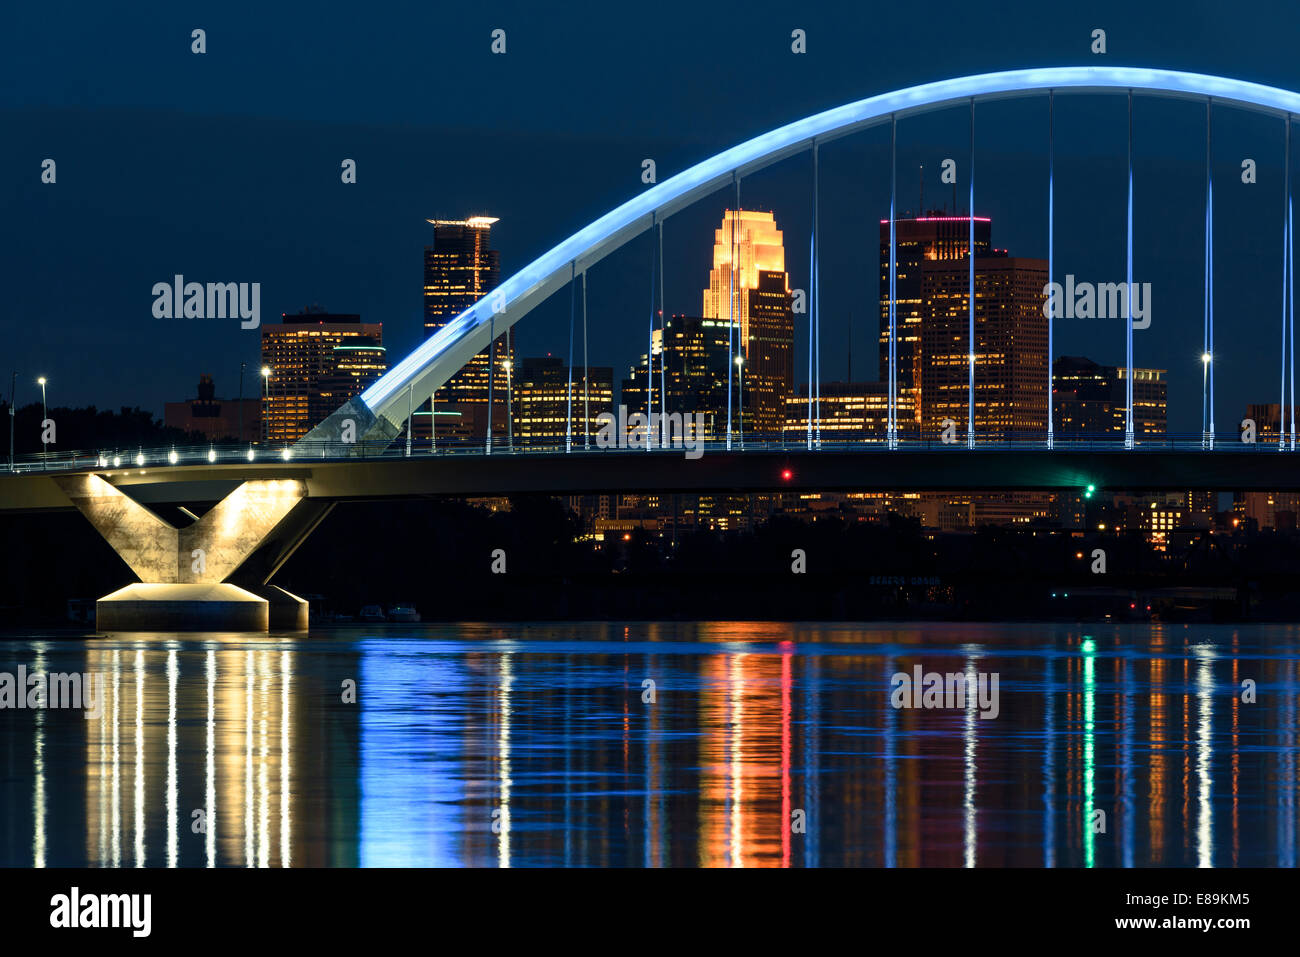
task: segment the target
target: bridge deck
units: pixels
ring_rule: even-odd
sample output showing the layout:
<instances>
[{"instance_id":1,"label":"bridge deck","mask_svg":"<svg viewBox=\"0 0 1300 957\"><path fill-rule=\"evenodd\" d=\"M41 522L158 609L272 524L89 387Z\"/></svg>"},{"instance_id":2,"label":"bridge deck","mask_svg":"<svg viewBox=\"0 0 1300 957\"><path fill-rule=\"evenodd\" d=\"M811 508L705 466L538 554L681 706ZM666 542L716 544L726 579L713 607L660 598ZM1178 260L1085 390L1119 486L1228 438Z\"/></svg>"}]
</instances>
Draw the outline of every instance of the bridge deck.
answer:
<instances>
[{"instance_id":1,"label":"bridge deck","mask_svg":"<svg viewBox=\"0 0 1300 957\"><path fill-rule=\"evenodd\" d=\"M71 508L52 476L94 471L144 504L217 501L245 479L305 479L310 498L340 501L429 496L488 496L529 493L562 494L587 493L942 490L1079 490L1092 483L1099 489L1150 491L1185 489L1300 491L1300 457L1267 446L1219 451L1115 450L1111 451L973 449L957 446L944 449L784 450L709 451L693 460L679 450L601 450L548 453L428 454L339 461L200 464L123 469L81 468L49 473L0 473L0 512Z\"/></svg>"}]
</instances>

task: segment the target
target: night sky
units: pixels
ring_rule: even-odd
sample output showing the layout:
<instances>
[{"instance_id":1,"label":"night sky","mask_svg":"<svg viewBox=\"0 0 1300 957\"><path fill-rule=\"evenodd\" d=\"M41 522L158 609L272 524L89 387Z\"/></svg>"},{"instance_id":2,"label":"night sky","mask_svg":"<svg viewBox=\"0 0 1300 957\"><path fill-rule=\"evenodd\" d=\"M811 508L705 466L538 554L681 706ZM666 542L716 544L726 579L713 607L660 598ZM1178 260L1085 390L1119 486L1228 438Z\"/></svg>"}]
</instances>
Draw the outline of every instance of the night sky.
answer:
<instances>
[{"instance_id":1,"label":"night sky","mask_svg":"<svg viewBox=\"0 0 1300 957\"><path fill-rule=\"evenodd\" d=\"M1214 2L1051 4L1036 2L852 4L322 3L276 11L259 4L10 4L0 16L0 262L0 373L19 372L19 405L39 400L36 376L48 375L51 405L140 405L161 415L163 402L192 396L200 372L214 375L219 395L234 396L240 360L258 366L259 336L234 320L154 319L152 285L182 272L188 280L261 282L263 323L311 304L381 322L392 361L421 340L422 259L431 217L500 216L494 237L506 276L640 189L641 159L655 158L660 180L741 140L821 109L913 84L974 73L1047 65L1134 65L1212 73L1300 90L1300 5L1290 2L1237 5ZM1215 113L1217 404L1219 430L1233 432L1249 401L1277 401L1281 299L1282 123L1224 107ZM1204 148L1204 105L1142 97L1136 104L1136 281L1153 283L1152 328L1135 334L1137 364L1169 369L1171 431L1197 432L1200 420ZM844 378L851 340L854 378L876 378L877 221L888 212L888 128L883 126L822 149L823 379ZM1057 96L1057 272L1100 283L1124 280L1125 120L1124 96ZM993 243L1017 255L1046 257L1046 97L982 104L977 110L976 213L993 217ZM643 234L590 273L591 359L622 376L644 346L649 310L650 238ZM957 159L962 210L969 170L968 121L963 107L899 125L899 189L902 212L917 209L918 165L925 163L927 205L952 204L952 189L938 182L941 159ZM793 287L807 287L811 161L799 155L743 182L742 203L777 213ZM666 222L667 309L698 314L725 191ZM1056 352L1123 364L1124 320L1059 321ZM516 328L520 355L567 352L568 294L560 293ZM806 369L806 327L798 317L796 371ZM1089 53L1091 30L1107 30L1107 55ZM507 30L507 55L490 54L491 30ZM790 53L790 31L807 30L808 54ZM342 159L358 161L358 184L340 183ZM1240 183L1245 157L1258 161L1258 184ZM192 29L207 31L207 54L190 53ZM41 161L57 160L57 184L41 184Z\"/></svg>"}]
</instances>

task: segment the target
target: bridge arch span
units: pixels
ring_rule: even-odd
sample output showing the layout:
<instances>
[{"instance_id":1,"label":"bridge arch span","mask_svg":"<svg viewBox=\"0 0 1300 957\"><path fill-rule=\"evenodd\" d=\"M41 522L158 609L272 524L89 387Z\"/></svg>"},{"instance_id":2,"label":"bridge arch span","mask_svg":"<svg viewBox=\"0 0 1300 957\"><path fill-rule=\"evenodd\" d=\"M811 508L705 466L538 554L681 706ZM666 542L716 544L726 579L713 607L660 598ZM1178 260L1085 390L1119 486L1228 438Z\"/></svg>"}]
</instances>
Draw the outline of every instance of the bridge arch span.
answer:
<instances>
[{"instance_id":1,"label":"bridge arch span","mask_svg":"<svg viewBox=\"0 0 1300 957\"><path fill-rule=\"evenodd\" d=\"M394 437L405 420L409 402L422 404L476 353L569 281L653 225L733 181L804 150L891 120L962 104L1046 92L1131 92L1222 103L1287 119L1300 112L1300 94L1265 85L1209 75L1146 68L1089 66L1040 68L990 73L939 81L869 97L791 122L719 153L637 194L528 264L432 336L366 390L311 431L303 442L332 447L338 442L342 420L353 418L357 433L372 440Z\"/></svg>"}]
</instances>

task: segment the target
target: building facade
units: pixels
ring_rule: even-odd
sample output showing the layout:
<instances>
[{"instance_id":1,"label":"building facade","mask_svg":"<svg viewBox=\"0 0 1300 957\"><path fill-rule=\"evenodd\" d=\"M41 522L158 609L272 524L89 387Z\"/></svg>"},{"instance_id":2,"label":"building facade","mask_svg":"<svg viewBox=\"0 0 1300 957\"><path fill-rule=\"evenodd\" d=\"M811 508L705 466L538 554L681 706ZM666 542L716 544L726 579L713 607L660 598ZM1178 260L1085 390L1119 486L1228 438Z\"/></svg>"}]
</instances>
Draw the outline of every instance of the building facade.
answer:
<instances>
[{"instance_id":1,"label":"building facade","mask_svg":"<svg viewBox=\"0 0 1300 957\"><path fill-rule=\"evenodd\" d=\"M476 215L463 220L426 220L434 229L433 243L424 250L424 337L430 337L496 287L500 281L500 256L490 245L490 231L498 218ZM504 388L504 362L513 362L513 336L505 332L491 346L474 356L438 390L433 400L440 431L446 425L449 439L463 434L483 439L487 434L489 393L492 393L494 433L505 432L506 414ZM418 416L422 433L427 432L429 416ZM430 438L427 434L419 434L418 439ZM421 411L430 411L427 402Z\"/></svg>"},{"instance_id":2,"label":"building facade","mask_svg":"<svg viewBox=\"0 0 1300 957\"><path fill-rule=\"evenodd\" d=\"M210 441L235 440L243 442L257 441L261 436L261 401L253 390L261 387L260 379L248 383L250 397L241 399L224 399L216 397L212 375L202 374L198 384L196 399L165 403L164 420L165 426L200 435Z\"/></svg>"},{"instance_id":3,"label":"building facade","mask_svg":"<svg viewBox=\"0 0 1300 957\"><path fill-rule=\"evenodd\" d=\"M708 288L703 291L702 318L737 324L738 337L733 346L733 359L739 355L744 362L733 389L738 393L743 382L745 433L777 439L784 430L786 399L792 394L794 383L794 340L793 301L785 266L783 236L771 212L725 209L722 226L716 232ZM733 394L733 415L738 421L740 397Z\"/></svg>"},{"instance_id":4,"label":"building facade","mask_svg":"<svg viewBox=\"0 0 1300 957\"><path fill-rule=\"evenodd\" d=\"M1062 437L1083 436L1124 438L1127 408L1126 368L1101 365L1086 357L1062 356L1053 363L1054 434ZM1165 369L1134 368L1134 431L1136 436L1165 434L1167 427L1167 383L1164 379Z\"/></svg>"},{"instance_id":5,"label":"building facade","mask_svg":"<svg viewBox=\"0 0 1300 957\"><path fill-rule=\"evenodd\" d=\"M262 324L262 362L267 374L262 377L263 438L269 442L288 443L297 441L349 399L367 388L388 369L383 354L381 323L363 323L357 314L330 314L315 308L295 314L283 314L279 324Z\"/></svg>"},{"instance_id":6,"label":"building facade","mask_svg":"<svg viewBox=\"0 0 1300 957\"><path fill-rule=\"evenodd\" d=\"M946 422L954 423L958 436L965 436L970 409L970 366L974 364L974 431L977 437L1000 439L1040 437L1046 434L1049 395L1047 345L1048 331L1043 306L1048 264L1044 260L993 255L975 258L975 338L972 346L969 336L969 266L966 261L928 260L922 264L922 317L921 328L922 376L921 394L923 435L935 436L944 432Z\"/></svg>"},{"instance_id":7,"label":"building facade","mask_svg":"<svg viewBox=\"0 0 1300 957\"><path fill-rule=\"evenodd\" d=\"M822 384L819 401L814 397L811 419L814 436L819 432L824 441L850 441L862 439L887 439L889 387L886 382L866 382L850 383L832 382ZM785 440L796 442L807 438L810 419L807 385L787 400ZM914 418L911 395L899 394L897 416L899 421L911 422Z\"/></svg>"},{"instance_id":8,"label":"building facade","mask_svg":"<svg viewBox=\"0 0 1300 957\"><path fill-rule=\"evenodd\" d=\"M612 371L611 367L588 367L586 383L582 368L573 368L572 397L570 393L569 370L562 358L548 356L522 359L508 381L514 439L520 444L564 448L569 434L574 448L594 446L599 428L597 417L602 413L611 411L613 404Z\"/></svg>"},{"instance_id":9,"label":"building facade","mask_svg":"<svg viewBox=\"0 0 1300 957\"><path fill-rule=\"evenodd\" d=\"M895 324L897 332L896 364L899 399L906 398L912 411L910 419L898 414L898 427L901 435L915 434L920 427L922 407L920 394L923 384L921 330L924 316L923 295L923 267L927 264L965 262L970 244L970 218L932 210L928 215L894 221L896 260L895 285ZM890 308L890 220L880 220L880 295L880 382L889 382ZM991 219L984 217L974 217L976 258L991 254Z\"/></svg>"}]
</instances>

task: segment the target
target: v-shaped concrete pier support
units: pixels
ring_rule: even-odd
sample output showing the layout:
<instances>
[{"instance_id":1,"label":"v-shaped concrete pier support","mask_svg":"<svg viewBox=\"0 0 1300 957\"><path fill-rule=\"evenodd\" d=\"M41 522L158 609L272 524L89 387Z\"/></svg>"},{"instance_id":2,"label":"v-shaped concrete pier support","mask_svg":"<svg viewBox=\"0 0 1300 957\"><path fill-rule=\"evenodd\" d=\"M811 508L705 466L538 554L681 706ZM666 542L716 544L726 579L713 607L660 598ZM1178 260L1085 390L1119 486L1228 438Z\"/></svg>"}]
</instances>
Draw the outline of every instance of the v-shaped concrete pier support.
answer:
<instances>
[{"instance_id":1,"label":"v-shaped concrete pier support","mask_svg":"<svg viewBox=\"0 0 1300 957\"><path fill-rule=\"evenodd\" d=\"M103 630L266 630L270 627L296 629L307 628L308 603L279 588L265 586L268 579L329 510L329 504L309 501L305 482L293 479L245 481L191 526L175 528L97 474L56 477L57 485L141 580L97 601L97 627ZM259 562L248 562L268 540L273 541L275 555ZM243 587L227 580L249 564Z\"/></svg>"}]
</instances>

